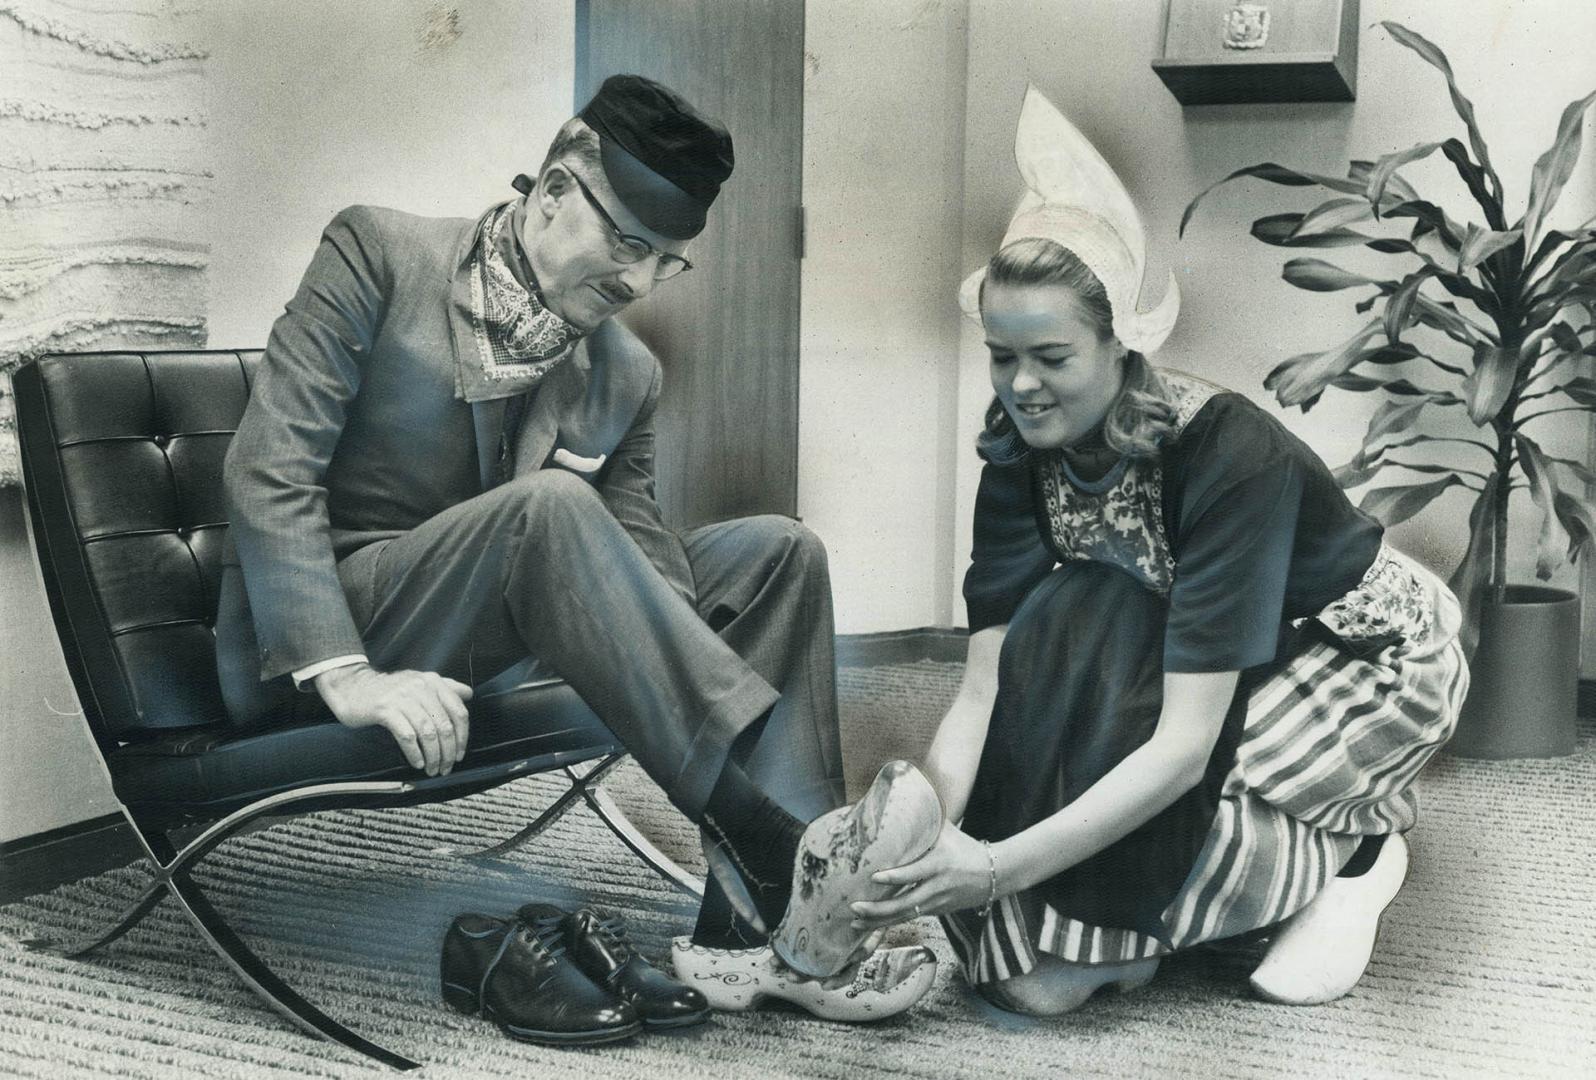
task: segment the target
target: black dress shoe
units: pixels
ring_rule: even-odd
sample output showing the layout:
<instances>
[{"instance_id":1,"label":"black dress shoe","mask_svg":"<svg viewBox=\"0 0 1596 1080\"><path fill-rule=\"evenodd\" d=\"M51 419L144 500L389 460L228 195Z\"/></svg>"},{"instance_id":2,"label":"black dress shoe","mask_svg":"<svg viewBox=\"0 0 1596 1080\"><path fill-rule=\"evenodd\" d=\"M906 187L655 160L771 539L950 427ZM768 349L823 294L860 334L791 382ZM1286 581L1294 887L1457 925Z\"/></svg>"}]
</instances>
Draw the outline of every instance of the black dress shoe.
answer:
<instances>
[{"instance_id":1,"label":"black dress shoe","mask_svg":"<svg viewBox=\"0 0 1596 1080\"><path fill-rule=\"evenodd\" d=\"M702 992L686 986L657 969L633 949L618 918L607 918L583 907L561 919L565 945L577 965L594 982L633 1006L647 1029L654 1030L690 1026L707 1020L710 1005ZM516 915L524 921L564 914L546 904L527 904Z\"/></svg>"},{"instance_id":2,"label":"black dress shoe","mask_svg":"<svg viewBox=\"0 0 1596 1080\"><path fill-rule=\"evenodd\" d=\"M628 1038L643 1029L635 1007L597 985L575 965L565 949L559 918L507 921L476 914L464 914L454 918L444 939L441 963L442 992L445 1002L456 1010L489 1018L514 1039L549 1045L588 1046Z\"/></svg>"}]
</instances>

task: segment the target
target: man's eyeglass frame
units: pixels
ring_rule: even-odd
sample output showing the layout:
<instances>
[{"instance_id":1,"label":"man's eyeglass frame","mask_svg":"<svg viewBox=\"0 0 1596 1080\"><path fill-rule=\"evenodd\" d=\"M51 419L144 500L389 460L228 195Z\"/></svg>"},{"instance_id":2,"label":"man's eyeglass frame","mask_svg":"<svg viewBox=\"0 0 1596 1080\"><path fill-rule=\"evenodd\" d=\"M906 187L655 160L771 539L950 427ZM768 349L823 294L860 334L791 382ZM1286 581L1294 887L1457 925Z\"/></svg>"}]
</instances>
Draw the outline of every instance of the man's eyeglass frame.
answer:
<instances>
[{"instance_id":1,"label":"man's eyeglass frame","mask_svg":"<svg viewBox=\"0 0 1596 1080\"><path fill-rule=\"evenodd\" d=\"M656 281L666 280L694 267L690 261L678 255L659 251L646 239L624 232L575 171L567 167L565 171L571 176L586 200L617 238L610 254L615 261L622 264L636 264L652 254L658 256L653 275Z\"/></svg>"}]
</instances>

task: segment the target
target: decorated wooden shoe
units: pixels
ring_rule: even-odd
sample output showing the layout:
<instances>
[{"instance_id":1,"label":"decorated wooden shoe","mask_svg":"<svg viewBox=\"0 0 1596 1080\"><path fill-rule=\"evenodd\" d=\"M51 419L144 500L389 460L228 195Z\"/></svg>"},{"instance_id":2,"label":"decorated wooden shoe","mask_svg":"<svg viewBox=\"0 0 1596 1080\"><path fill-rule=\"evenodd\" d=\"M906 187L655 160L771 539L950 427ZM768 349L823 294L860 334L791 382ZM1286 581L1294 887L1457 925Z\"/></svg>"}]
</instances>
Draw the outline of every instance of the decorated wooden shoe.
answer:
<instances>
[{"instance_id":1,"label":"decorated wooden shoe","mask_svg":"<svg viewBox=\"0 0 1596 1080\"><path fill-rule=\"evenodd\" d=\"M823 1019L847 1022L870 1022L898 1015L917 1003L934 984L937 965L935 955L925 946L908 946L879 950L830 979L807 977L789 969L768 945L749 949L715 949L694 945L687 936L673 940L672 961L677 979L703 993L713 1010L746 1012L770 1000L785 1000Z\"/></svg>"},{"instance_id":2,"label":"decorated wooden shoe","mask_svg":"<svg viewBox=\"0 0 1596 1080\"><path fill-rule=\"evenodd\" d=\"M837 974L858 957L869 931L852 929L851 902L880 900L894 893L898 887L872 883L871 874L915 861L933 846L944 820L941 803L929 780L913 764L899 760L883 765L865 796L855 804L828 812L810 823L803 834L795 860L792 897L782 921L771 939L772 948L791 969L805 975L824 978Z\"/></svg>"},{"instance_id":3,"label":"decorated wooden shoe","mask_svg":"<svg viewBox=\"0 0 1596 1080\"><path fill-rule=\"evenodd\" d=\"M1249 979L1254 993L1262 999L1279 1004L1302 1005L1323 1004L1348 994L1359 981L1372 957L1381 918L1406 879L1409 864L1408 845L1401 834L1387 835L1377 858L1365 873L1351 877L1334 877L1308 905L1289 918L1271 938L1263 959Z\"/></svg>"}]
</instances>

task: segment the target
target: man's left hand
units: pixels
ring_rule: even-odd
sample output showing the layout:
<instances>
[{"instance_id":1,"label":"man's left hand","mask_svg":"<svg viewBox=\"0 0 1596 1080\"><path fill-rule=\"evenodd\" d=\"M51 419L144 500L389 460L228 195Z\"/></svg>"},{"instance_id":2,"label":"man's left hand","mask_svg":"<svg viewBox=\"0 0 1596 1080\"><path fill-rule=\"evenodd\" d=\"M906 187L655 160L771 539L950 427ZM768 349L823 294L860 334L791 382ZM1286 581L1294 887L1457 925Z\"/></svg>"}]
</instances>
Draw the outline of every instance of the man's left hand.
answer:
<instances>
[{"instance_id":1,"label":"man's left hand","mask_svg":"<svg viewBox=\"0 0 1596 1080\"><path fill-rule=\"evenodd\" d=\"M885 900L856 902L850 905L855 917L851 925L856 929L886 927L918 917L947 914L956 911L980 907L987 902L991 888L991 866L985 845L970 837L950 822L945 822L937 840L930 850L915 862L875 873L872 877L874 883L906 887L903 891Z\"/></svg>"}]
</instances>

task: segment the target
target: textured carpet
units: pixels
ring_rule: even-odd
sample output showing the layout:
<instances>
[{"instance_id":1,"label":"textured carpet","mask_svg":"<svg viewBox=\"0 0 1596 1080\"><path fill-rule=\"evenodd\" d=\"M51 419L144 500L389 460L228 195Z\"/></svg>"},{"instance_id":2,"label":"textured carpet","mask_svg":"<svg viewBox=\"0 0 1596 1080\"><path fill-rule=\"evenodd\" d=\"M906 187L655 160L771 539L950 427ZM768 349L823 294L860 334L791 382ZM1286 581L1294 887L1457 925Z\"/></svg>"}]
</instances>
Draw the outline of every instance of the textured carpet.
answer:
<instances>
[{"instance_id":1,"label":"textured carpet","mask_svg":"<svg viewBox=\"0 0 1596 1080\"><path fill-rule=\"evenodd\" d=\"M1576 756L1552 762L1480 763L1442 758L1424 775L1412 877L1390 911L1373 965L1355 993L1332 1005L1300 1009L1258 1003L1246 995L1247 950L1175 956L1145 991L1096 1001L1068 1019L1044 1022L1006 1016L979 1002L960 984L940 930L928 920L896 932L900 940L924 939L945 961L934 992L908 1016L869 1027L848 1027L782 1011L717 1016L708 1026L594 1050L554 1050L513 1043L484 1022L449 1012L437 1001L436 944L449 916L463 909L505 913L528 898L597 903L623 912L640 946L657 957L691 923L691 906L641 866L584 810L575 811L540 841L504 860L470 863L436 851L504 837L554 795L554 781L536 778L449 805L404 811L329 813L286 822L228 843L204 862L200 881L262 955L307 996L366 1035L427 1063L427 1077L617 1076L858 1078L868 1076L1512 1077L1596 1075L1596 933L1591 915L1596 879L1596 730L1586 728ZM263 1007L194 936L170 903L102 954L84 962L25 952L20 939L98 930L136 891L143 875L128 868L0 908L0 1074L11 1076L376 1076L386 1072L345 1049L304 1036ZM956 685L958 665L923 663L842 672L850 791L859 791L883 756L919 754ZM611 790L665 849L695 864L694 833L630 765Z\"/></svg>"}]
</instances>

